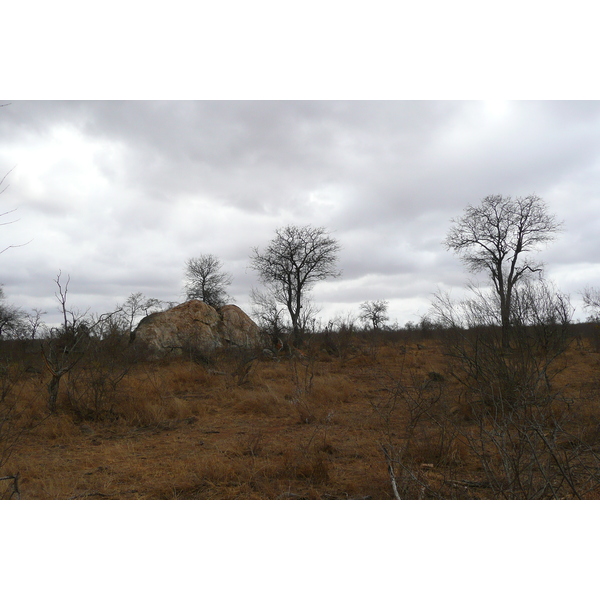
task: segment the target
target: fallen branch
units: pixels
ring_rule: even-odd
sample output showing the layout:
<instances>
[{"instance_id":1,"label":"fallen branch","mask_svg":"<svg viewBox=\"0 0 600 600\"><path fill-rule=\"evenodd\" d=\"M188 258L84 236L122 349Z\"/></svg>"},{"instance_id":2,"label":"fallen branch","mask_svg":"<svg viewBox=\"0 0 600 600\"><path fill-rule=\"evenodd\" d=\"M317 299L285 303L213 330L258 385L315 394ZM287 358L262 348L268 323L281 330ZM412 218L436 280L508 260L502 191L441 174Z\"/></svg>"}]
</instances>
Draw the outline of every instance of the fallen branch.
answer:
<instances>
[{"instance_id":1,"label":"fallen branch","mask_svg":"<svg viewBox=\"0 0 600 600\"><path fill-rule=\"evenodd\" d=\"M381 445L382 450L385 456L388 468L388 472L390 476L391 485L392 487L395 499L400 500L402 499L399 494L392 460L388 452L386 447L382 444Z\"/></svg>"}]
</instances>

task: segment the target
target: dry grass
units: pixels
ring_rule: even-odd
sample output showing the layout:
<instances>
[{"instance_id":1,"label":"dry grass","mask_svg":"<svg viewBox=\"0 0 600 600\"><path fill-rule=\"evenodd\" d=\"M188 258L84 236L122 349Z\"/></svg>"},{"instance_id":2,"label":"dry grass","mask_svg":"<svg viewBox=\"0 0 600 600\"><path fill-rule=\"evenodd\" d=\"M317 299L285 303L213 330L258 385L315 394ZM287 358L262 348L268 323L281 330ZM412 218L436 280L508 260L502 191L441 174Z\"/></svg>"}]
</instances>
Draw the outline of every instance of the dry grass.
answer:
<instances>
[{"instance_id":1,"label":"dry grass","mask_svg":"<svg viewBox=\"0 0 600 600\"><path fill-rule=\"evenodd\" d=\"M397 478L405 498L469 498L494 497L489 488L474 486L484 476L474 440L482 421L479 406L451 376L449 364L437 340L384 340L377 344L357 338L339 355L315 347L309 357L275 361L223 355L204 365L186 359L133 364L115 390L115 397L100 413L85 419L70 408L64 386L56 414L49 417L46 408L46 375L23 373L5 400L16 408L4 423L20 434L0 470L0 476L18 473L21 498L32 499L342 499L363 498L386 499L394 497L383 445L397 453ZM566 400L552 404L544 418L558 420L583 445L596 448L600 444L599 355L593 347L573 347L566 352L554 384Z\"/></svg>"}]
</instances>

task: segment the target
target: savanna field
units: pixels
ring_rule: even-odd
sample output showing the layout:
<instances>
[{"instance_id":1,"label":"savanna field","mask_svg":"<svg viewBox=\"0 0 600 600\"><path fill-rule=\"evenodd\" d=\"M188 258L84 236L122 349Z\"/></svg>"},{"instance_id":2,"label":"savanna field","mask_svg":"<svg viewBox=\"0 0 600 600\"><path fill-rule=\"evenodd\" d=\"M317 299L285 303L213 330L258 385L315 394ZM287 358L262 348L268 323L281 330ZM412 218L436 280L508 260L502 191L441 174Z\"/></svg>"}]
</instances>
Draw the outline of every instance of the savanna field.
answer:
<instances>
[{"instance_id":1,"label":"savanna field","mask_svg":"<svg viewBox=\"0 0 600 600\"><path fill-rule=\"evenodd\" d=\"M230 349L206 356L193 355L151 360L134 352L124 340L99 341L61 381L54 414L48 412L48 387L50 376L38 349L25 341L2 343L1 490L2 498L43 499L487 499L600 498L600 351L596 326L573 326L559 350L530 346L485 358L485 337L458 339L444 331L335 331L308 336L300 352L286 347L274 357L270 352ZM464 350L474 351L465 359Z\"/></svg>"}]
</instances>

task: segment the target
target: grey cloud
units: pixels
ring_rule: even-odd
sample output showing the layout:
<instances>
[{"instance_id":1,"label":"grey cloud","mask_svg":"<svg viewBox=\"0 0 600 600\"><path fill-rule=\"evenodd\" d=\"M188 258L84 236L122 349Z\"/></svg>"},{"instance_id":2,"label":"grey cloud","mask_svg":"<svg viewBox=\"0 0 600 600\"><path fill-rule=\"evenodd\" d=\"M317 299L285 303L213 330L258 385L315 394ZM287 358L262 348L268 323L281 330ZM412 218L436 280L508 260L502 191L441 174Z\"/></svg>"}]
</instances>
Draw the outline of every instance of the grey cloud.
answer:
<instances>
[{"instance_id":1,"label":"grey cloud","mask_svg":"<svg viewBox=\"0 0 600 600\"><path fill-rule=\"evenodd\" d=\"M52 279L59 268L71 274L74 296L105 310L135 291L170 300L180 298L184 259L208 252L218 254L235 279L230 292L244 306L257 275L247 268L250 248L268 244L275 228L290 223L327 226L342 243L340 279L316 287L325 308L382 297L412 306L432 294L437 286L460 287L468 277L458 259L441 246L452 218L488 194L524 195L537 192L565 222L566 232L539 256L555 267L600 263L600 247L597 242L600 162L600 102L514 102L507 105L505 114L495 114L482 102L261 102L114 102L16 102L0 111L0 172L18 154L20 162L2 202L19 209L20 223L2 230L12 241L34 239L28 246L0 255L0 266L7 293L28 306L54 294ZM575 289L592 270L576 267L570 285Z\"/></svg>"}]
</instances>

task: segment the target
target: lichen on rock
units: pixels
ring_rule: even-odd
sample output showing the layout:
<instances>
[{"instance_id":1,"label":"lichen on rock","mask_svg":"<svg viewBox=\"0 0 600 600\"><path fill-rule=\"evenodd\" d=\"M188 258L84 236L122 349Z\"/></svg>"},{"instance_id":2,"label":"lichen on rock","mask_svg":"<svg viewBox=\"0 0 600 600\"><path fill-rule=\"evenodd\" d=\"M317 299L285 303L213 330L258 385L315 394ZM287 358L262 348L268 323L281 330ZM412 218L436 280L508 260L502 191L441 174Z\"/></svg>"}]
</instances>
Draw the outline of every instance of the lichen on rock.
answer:
<instances>
[{"instance_id":1,"label":"lichen on rock","mask_svg":"<svg viewBox=\"0 0 600 600\"><path fill-rule=\"evenodd\" d=\"M261 345L261 332L257 325L236 305L228 305L216 309L199 300L191 300L162 312L154 313L141 320L133 335L133 343L139 346L145 346L153 356L177 355L186 351L209 352L225 347L253 347Z\"/></svg>"}]
</instances>

